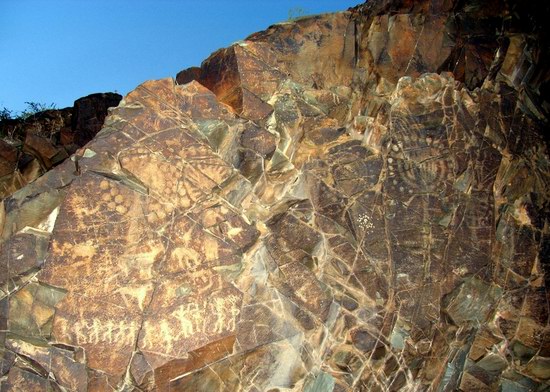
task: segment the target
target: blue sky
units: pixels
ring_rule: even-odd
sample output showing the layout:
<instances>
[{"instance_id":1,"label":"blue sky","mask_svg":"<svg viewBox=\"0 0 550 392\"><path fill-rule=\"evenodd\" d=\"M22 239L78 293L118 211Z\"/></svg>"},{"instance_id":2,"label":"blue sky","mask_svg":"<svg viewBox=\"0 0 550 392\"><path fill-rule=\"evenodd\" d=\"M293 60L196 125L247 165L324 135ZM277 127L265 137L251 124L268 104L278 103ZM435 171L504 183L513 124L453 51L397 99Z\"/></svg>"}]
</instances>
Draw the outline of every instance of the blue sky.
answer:
<instances>
[{"instance_id":1,"label":"blue sky","mask_svg":"<svg viewBox=\"0 0 550 392\"><path fill-rule=\"evenodd\" d=\"M17 111L25 108L24 102L54 103L59 107L72 106L74 99L96 92L117 91L124 95L146 80L174 76L182 69L199 64L211 53L270 25L287 19L290 10L303 9L307 15L342 10L360 4L362 0L232 0L189 1L165 0L0 0L0 106Z\"/></svg>"}]
</instances>

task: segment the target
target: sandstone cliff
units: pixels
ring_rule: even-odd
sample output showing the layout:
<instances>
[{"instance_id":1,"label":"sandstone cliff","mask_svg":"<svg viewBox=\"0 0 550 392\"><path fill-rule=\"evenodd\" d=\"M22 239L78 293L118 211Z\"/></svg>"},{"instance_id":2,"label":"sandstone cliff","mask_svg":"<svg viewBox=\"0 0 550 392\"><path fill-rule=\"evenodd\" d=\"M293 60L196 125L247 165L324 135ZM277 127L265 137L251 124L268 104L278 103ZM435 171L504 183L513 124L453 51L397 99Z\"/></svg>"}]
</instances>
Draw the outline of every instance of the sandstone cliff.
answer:
<instances>
[{"instance_id":1,"label":"sandstone cliff","mask_svg":"<svg viewBox=\"0 0 550 392\"><path fill-rule=\"evenodd\" d=\"M0 390L151 391L545 391L550 388L549 269L549 156L546 142L548 123L548 37L543 25L549 7L500 1L424 1L374 0L350 10L278 24L211 55L200 67L182 71L173 79L144 82L112 110L99 134L75 155L5 200L1 212Z\"/></svg>"}]
</instances>

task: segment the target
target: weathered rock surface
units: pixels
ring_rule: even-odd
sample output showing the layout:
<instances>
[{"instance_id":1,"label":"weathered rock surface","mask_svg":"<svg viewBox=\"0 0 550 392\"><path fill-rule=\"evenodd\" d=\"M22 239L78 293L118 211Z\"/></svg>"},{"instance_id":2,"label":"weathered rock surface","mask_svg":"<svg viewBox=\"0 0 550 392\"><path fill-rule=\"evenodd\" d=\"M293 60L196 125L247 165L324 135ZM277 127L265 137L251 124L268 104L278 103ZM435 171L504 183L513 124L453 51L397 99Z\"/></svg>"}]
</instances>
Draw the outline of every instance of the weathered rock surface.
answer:
<instances>
[{"instance_id":1,"label":"weathered rock surface","mask_svg":"<svg viewBox=\"0 0 550 392\"><path fill-rule=\"evenodd\" d=\"M549 156L545 141L548 122L547 36L535 11L524 15L507 2L371 1L350 11L279 24L213 54L201 67L183 71L175 78L144 82L112 110L99 134L75 155L4 201L1 215L0 390L149 391L545 391L550 389L549 266Z\"/></svg>"},{"instance_id":2,"label":"weathered rock surface","mask_svg":"<svg viewBox=\"0 0 550 392\"><path fill-rule=\"evenodd\" d=\"M8 119L0 122L0 199L10 195L60 163L93 138L101 128L108 112L108 108L117 106L123 96L115 93L96 93L76 100L72 108L54 109L37 113L25 119Z\"/></svg>"}]
</instances>

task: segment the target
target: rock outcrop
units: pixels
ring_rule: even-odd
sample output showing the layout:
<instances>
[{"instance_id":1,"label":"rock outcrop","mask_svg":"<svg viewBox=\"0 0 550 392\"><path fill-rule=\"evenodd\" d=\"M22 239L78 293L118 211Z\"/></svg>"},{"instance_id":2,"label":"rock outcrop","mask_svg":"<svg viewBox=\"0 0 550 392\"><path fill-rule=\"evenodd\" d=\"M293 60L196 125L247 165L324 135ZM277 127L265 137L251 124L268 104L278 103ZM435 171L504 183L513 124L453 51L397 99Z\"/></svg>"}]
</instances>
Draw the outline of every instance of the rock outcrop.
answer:
<instances>
[{"instance_id":1,"label":"rock outcrop","mask_svg":"<svg viewBox=\"0 0 550 392\"><path fill-rule=\"evenodd\" d=\"M123 97L117 93L97 93L75 100L73 108L55 109L43 111L23 119L8 119L0 122L0 199L8 196L65 160L79 148L83 146L93 138L101 128L110 107L116 107Z\"/></svg>"},{"instance_id":2,"label":"rock outcrop","mask_svg":"<svg viewBox=\"0 0 550 392\"><path fill-rule=\"evenodd\" d=\"M547 7L526 11L511 2L373 0L345 12L304 18L271 27L214 54L199 67L180 72L176 78L145 82L125 97L109 115L100 133L75 155L5 200L1 212L0 390L151 391L542 391L550 389L549 266L549 156L546 142L548 122L548 39L542 23Z\"/></svg>"}]
</instances>

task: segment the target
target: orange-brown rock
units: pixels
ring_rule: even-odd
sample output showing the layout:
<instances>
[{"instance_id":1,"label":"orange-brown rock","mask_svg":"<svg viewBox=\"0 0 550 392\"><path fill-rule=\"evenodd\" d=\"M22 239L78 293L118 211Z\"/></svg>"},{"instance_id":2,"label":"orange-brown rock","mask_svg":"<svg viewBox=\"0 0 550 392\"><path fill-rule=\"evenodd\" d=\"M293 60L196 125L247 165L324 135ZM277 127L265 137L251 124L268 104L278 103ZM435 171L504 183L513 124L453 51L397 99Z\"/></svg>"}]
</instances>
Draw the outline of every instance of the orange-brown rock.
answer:
<instances>
[{"instance_id":1,"label":"orange-brown rock","mask_svg":"<svg viewBox=\"0 0 550 392\"><path fill-rule=\"evenodd\" d=\"M182 71L175 77L142 83L111 110L100 132L78 152L5 200L0 209L0 390L153 391L543 391L550 388L549 274L550 160L545 132L548 124L548 68L543 59L549 44L540 17L509 2L372 0L351 10L278 24L211 55L201 66ZM57 163L56 152L46 144L35 143L40 154ZM1 156L8 161L0 169L8 172L17 147L7 146Z\"/></svg>"}]
</instances>

